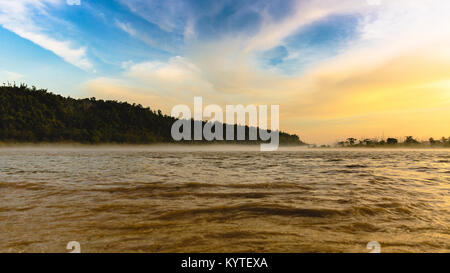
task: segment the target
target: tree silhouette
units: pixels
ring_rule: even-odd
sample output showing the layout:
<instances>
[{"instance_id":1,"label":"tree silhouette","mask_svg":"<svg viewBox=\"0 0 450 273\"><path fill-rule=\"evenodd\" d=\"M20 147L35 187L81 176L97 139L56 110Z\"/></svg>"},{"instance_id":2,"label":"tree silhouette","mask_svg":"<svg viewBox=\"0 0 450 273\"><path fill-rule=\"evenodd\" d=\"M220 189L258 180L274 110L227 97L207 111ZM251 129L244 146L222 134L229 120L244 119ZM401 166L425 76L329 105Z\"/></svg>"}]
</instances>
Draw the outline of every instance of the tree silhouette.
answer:
<instances>
[{"instance_id":1,"label":"tree silhouette","mask_svg":"<svg viewBox=\"0 0 450 273\"><path fill-rule=\"evenodd\" d=\"M405 141L404 143L409 145L414 144L419 144L419 142L412 137L414 136L407 136Z\"/></svg>"},{"instance_id":2,"label":"tree silhouette","mask_svg":"<svg viewBox=\"0 0 450 273\"><path fill-rule=\"evenodd\" d=\"M398 144L398 140L394 138L388 138L386 141L387 144L390 145L394 145Z\"/></svg>"},{"instance_id":3,"label":"tree silhouette","mask_svg":"<svg viewBox=\"0 0 450 273\"><path fill-rule=\"evenodd\" d=\"M353 138L348 138L347 140L350 145L352 146L356 143L357 139Z\"/></svg>"}]
</instances>

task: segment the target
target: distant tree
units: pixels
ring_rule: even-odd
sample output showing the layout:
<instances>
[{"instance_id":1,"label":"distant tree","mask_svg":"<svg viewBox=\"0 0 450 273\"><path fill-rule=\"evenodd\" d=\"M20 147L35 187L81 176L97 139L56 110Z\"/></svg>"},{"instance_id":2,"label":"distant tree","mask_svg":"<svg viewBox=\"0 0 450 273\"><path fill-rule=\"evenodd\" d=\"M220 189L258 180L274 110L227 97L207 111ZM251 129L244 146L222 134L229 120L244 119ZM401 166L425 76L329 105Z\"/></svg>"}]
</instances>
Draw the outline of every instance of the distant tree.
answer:
<instances>
[{"instance_id":1,"label":"distant tree","mask_svg":"<svg viewBox=\"0 0 450 273\"><path fill-rule=\"evenodd\" d=\"M442 137L441 142L443 143L441 144L447 147L450 147L450 135L448 138Z\"/></svg>"},{"instance_id":2,"label":"distant tree","mask_svg":"<svg viewBox=\"0 0 450 273\"><path fill-rule=\"evenodd\" d=\"M338 146L343 147L345 146L345 142L343 141L341 141L337 143Z\"/></svg>"},{"instance_id":3,"label":"distant tree","mask_svg":"<svg viewBox=\"0 0 450 273\"><path fill-rule=\"evenodd\" d=\"M358 140L354 138L348 138L347 141L350 145L351 146L355 145L356 141Z\"/></svg>"},{"instance_id":4,"label":"distant tree","mask_svg":"<svg viewBox=\"0 0 450 273\"><path fill-rule=\"evenodd\" d=\"M390 145L394 145L398 144L398 140L394 138L388 138L386 141L387 144Z\"/></svg>"},{"instance_id":5,"label":"distant tree","mask_svg":"<svg viewBox=\"0 0 450 273\"><path fill-rule=\"evenodd\" d=\"M419 142L412 137L414 136L407 136L405 141L404 143L409 145L414 144L419 144Z\"/></svg>"}]
</instances>

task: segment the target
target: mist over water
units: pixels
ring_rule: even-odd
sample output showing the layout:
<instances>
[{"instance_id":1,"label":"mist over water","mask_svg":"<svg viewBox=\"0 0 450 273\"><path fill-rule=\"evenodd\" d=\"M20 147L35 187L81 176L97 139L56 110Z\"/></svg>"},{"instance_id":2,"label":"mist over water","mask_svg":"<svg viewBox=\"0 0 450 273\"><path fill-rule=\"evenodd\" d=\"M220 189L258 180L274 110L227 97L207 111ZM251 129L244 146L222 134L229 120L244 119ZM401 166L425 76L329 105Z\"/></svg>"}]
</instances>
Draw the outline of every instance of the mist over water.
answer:
<instances>
[{"instance_id":1,"label":"mist over water","mask_svg":"<svg viewBox=\"0 0 450 273\"><path fill-rule=\"evenodd\" d=\"M365 245L370 241L379 241L383 252L450 252L450 150L312 150L301 148L282 148L277 152L259 153L259 146L174 146L112 146L90 147L48 146L8 147L0 149L0 252L67 252L66 245L69 241L80 241L82 252L368 252Z\"/></svg>"}]
</instances>

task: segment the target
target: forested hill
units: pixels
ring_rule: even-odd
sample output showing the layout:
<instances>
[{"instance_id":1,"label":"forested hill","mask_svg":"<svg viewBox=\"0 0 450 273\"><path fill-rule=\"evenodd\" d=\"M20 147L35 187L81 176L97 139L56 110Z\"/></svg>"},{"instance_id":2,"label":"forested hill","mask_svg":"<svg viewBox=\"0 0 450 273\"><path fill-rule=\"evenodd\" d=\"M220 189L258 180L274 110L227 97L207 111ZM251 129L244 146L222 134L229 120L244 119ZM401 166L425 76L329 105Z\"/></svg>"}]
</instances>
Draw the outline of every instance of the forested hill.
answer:
<instances>
[{"instance_id":1,"label":"forested hill","mask_svg":"<svg viewBox=\"0 0 450 273\"><path fill-rule=\"evenodd\" d=\"M174 142L171 136L171 128L176 119L163 114L160 110L156 111L134 104L123 102L98 100L94 98L88 99L78 99L68 98L53 94L45 90L39 90L23 85L19 86L0 86L0 142L67 142L90 143L130 143L141 144ZM292 135L280 132L280 144L303 145L297 135Z\"/></svg>"}]
</instances>

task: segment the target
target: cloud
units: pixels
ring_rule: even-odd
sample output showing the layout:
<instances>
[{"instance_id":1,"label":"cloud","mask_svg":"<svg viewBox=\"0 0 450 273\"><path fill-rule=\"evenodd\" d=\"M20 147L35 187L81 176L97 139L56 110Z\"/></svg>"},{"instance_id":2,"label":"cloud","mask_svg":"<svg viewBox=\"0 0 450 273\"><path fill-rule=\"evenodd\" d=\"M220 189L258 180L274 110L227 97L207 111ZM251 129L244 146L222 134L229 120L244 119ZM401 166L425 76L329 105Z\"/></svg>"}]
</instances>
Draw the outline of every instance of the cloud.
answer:
<instances>
[{"instance_id":1,"label":"cloud","mask_svg":"<svg viewBox=\"0 0 450 273\"><path fill-rule=\"evenodd\" d=\"M83 84L81 87L83 91L81 96L88 97L92 97L92 96L103 99L122 101L144 105L146 107L151 107L153 110L160 109L166 113L170 113L172 106L178 104L183 103L182 101L174 97L166 96L162 96L150 87L137 85L127 80L113 78L101 77L89 81Z\"/></svg>"},{"instance_id":2,"label":"cloud","mask_svg":"<svg viewBox=\"0 0 450 273\"><path fill-rule=\"evenodd\" d=\"M22 78L24 76L18 73L8 71L2 70L4 71L0 71L0 80L5 81L16 81Z\"/></svg>"},{"instance_id":3,"label":"cloud","mask_svg":"<svg viewBox=\"0 0 450 273\"><path fill-rule=\"evenodd\" d=\"M260 30L257 34L252 36L248 39L248 43L245 49L246 51L259 50L269 50L281 44L283 40L296 32L303 27L334 14L349 13L360 11L362 8L367 6L364 1L358 0L349 0L345 1L331 0L324 1L312 0L310 1L297 1L290 14L281 20L275 20L270 16L266 14L264 17L264 21Z\"/></svg>"},{"instance_id":4,"label":"cloud","mask_svg":"<svg viewBox=\"0 0 450 273\"><path fill-rule=\"evenodd\" d=\"M116 19L115 22L116 26L118 27L132 37L137 39L145 43L150 46L157 48L161 48L162 49L170 52L173 51L173 47L165 45L161 43L157 40L153 39L148 35L147 34L137 30L137 29L133 27L131 23L123 22Z\"/></svg>"},{"instance_id":5,"label":"cloud","mask_svg":"<svg viewBox=\"0 0 450 273\"><path fill-rule=\"evenodd\" d=\"M189 60L183 57L177 56L171 58L166 62L155 61L132 64L125 73L125 76L129 79L136 80L147 87L149 87L162 97L176 97L181 101L191 101L194 96L202 96L209 97L214 96L217 100L220 97L214 95L216 92L212 84L204 75L203 71Z\"/></svg>"},{"instance_id":6,"label":"cloud","mask_svg":"<svg viewBox=\"0 0 450 273\"><path fill-rule=\"evenodd\" d=\"M66 3L69 5L77 5L77 6L81 5L81 0L66 0Z\"/></svg>"},{"instance_id":7,"label":"cloud","mask_svg":"<svg viewBox=\"0 0 450 273\"><path fill-rule=\"evenodd\" d=\"M115 22L118 27L127 33L131 36L135 36L137 35L137 31L130 25L132 24L122 22L116 19Z\"/></svg>"},{"instance_id":8,"label":"cloud","mask_svg":"<svg viewBox=\"0 0 450 273\"><path fill-rule=\"evenodd\" d=\"M217 83L216 77L221 77L214 69L212 74L203 69L204 62L200 68L193 60L179 56L171 58L165 62L159 61L153 61L138 63L127 62L122 65L125 71L120 79L111 79L99 78L91 81L84 86L84 90L97 94L107 95L107 98L114 97L127 98L134 101L137 97L143 99L144 104L149 102L149 98L143 98L146 95L151 96L153 100L151 105L161 105L162 108L170 112L172 106L179 104L192 104L194 96L202 96L205 103L212 103L224 106L227 104L243 104L258 103L258 101L268 101L267 95L276 97L278 95L268 92L264 95L259 92L252 94L250 90L247 92L237 92L232 88L235 86L246 86L249 88L256 88L255 85L263 86L264 82L257 84L258 79L251 79L250 75L242 74L238 76L239 70L234 71L236 77L242 78L240 83L238 78L231 79L229 74L225 79L231 80L230 86L224 86ZM265 79L265 81L274 81L277 79ZM114 92L109 94L107 90L114 90ZM264 79L258 75L255 75L261 80ZM227 96L224 96L224 92L228 92ZM274 87L270 83L269 86Z\"/></svg>"},{"instance_id":9,"label":"cloud","mask_svg":"<svg viewBox=\"0 0 450 273\"><path fill-rule=\"evenodd\" d=\"M171 32L180 28L183 28L186 12L185 1L171 0L157 1L135 0L120 0L121 3L129 8L133 12L137 14L146 20L150 22L159 26L163 31Z\"/></svg>"},{"instance_id":10,"label":"cloud","mask_svg":"<svg viewBox=\"0 0 450 273\"><path fill-rule=\"evenodd\" d=\"M86 48L81 46L77 48L72 46L72 42L68 41L63 41L55 39L44 33L45 29L39 26L36 20L32 20L36 16L42 18L45 16L49 16L46 11L47 5L57 5L65 2L58 0L17 0L13 1L5 0L0 0L0 25L10 31L25 39L29 40L43 48L49 50L63 59L67 62L72 64L84 70L90 70L93 66L87 57Z\"/></svg>"}]
</instances>

